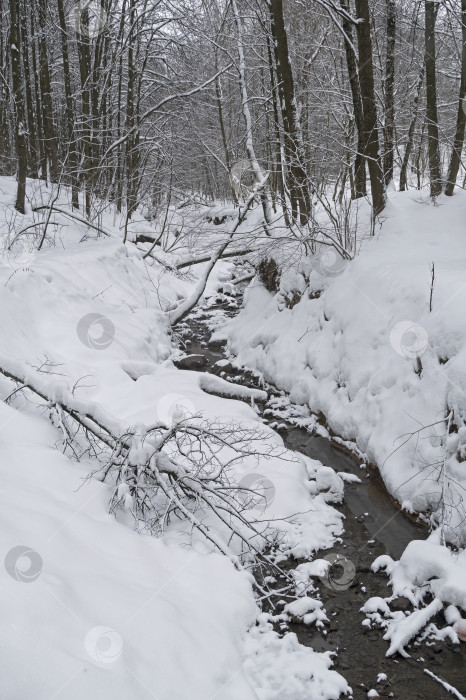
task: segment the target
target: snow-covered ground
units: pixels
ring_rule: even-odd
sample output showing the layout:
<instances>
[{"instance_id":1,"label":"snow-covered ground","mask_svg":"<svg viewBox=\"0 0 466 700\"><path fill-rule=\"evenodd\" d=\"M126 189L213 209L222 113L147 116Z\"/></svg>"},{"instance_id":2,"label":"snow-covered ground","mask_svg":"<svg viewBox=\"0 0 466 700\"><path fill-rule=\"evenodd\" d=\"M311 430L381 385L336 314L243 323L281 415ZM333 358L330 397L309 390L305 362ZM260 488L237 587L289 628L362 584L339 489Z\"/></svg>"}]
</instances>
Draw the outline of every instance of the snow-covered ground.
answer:
<instances>
[{"instance_id":1,"label":"snow-covered ground","mask_svg":"<svg viewBox=\"0 0 466 700\"><path fill-rule=\"evenodd\" d=\"M323 414L329 426L341 439L354 442L361 454L378 467L389 491L408 512L432 513L435 523L444 522L446 538L457 545L466 540L464 497L466 486L466 324L466 257L464 245L464 217L466 193L459 189L453 198L441 197L435 207L424 192L391 193L381 228L378 224L374 236L360 239L360 253L348 263L333 255L332 249L318 261L302 259L287 267L285 259L277 258L284 267L278 294L268 292L256 276L246 292L243 311L226 326L217 331L216 338L227 338L229 351L238 364L258 370L264 379L287 391L295 404L307 404L315 414ZM368 230L368 209L364 203L359 213L361 231Z\"/></svg>"},{"instance_id":2,"label":"snow-covered ground","mask_svg":"<svg viewBox=\"0 0 466 700\"><path fill-rule=\"evenodd\" d=\"M4 373L0 380L3 401L0 405L1 482L0 543L4 564L0 572L3 630L1 700L98 697L116 700L151 698L298 700L305 697L336 698L349 689L345 680L331 668L331 657L301 646L293 633L280 638L258 609L250 576L175 519L159 538L135 532L130 503L115 516L108 512L113 487L87 475L102 465L87 451L79 461L79 439L66 442L57 411L50 422L51 404L19 389ZM0 221L4 251L0 268L0 368L36 386L48 386L54 401L68 400L80 416L90 411L115 429L138 425L171 425L181 410L255 429L259 423L255 410L243 402L210 396L202 389L201 374L177 370L170 359L172 348L166 313L190 293L195 276L175 274L169 267L146 260L131 242L124 246L111 213L102 215L98 226L111 235L101 235L63 214L51 213L46 244L38 253L23 232L8 253L10 240L33 223L40 232L47 211L21 217L13 210L14 179L0 179ZM261 518L276 521L284 551L311 558L317 548L329 547L342 530L342 517L310 483L319 466L285 451L280 436L264 428L275 450L273 458L245 460L234 465L236 479L267 476L274 484L274 497L268 500ZM221 263L210 283L213 288L229 276L230 263ZM30 182L29 197L37 203L47 194ZM147 221L131 227L129 237L151 229ZM224 536L219 526L215 536Z\"/></svg>"},{"instance_id":3,"label":"snow-covered ground","mask_svg":"<svg viewBox=\"0 0 466 700\"><path fill-rule=\"evenodd\" d=\"M57 402L66 402L81 416L92 415L116 434L134 433L134 466L147 449L135 439L150 426L170 427L192 414L194 423L246 430L263 449L238 459L222 448L218 459L229 461L231 483L263 489L264 503L250 505L245 524L259 517L276 537L278 559L291 555L308 559L291 574L301 598L277 611L275 621L299 620L320 626L327 618L312 584L316 576L324 580L329 562L314 558L316 550L330 548L343 530L342 515L331 506L343 498L344 482L332 469L285 449L281 437L260 421L254 403L262 393L234 386L215 376L177 369L171 359L177 355L167 315L192 293L204 266L175 268L190 260L208 257L232 223L233 211L223 226L212 221L223 209L173 208L163 242L148 259L133 242L138 235L158 236L157 225L139 216L129 226L127 244L122 244L122 220L108 209L96 221L101 233L58 211L51 212L44 247L36 249L48 210L32 211L32 206L50 201L50 192L36 182L29 182L29 210L23 218L13 210L15 182L1 177L0 351L1 549L5 561L0 573L4 630L1 698L127 698L237 698L269 700L333 699L350 690L344 678L332 668L331 656L300 645L295 634L278 635L256 601L251 573L238 567L241 544L211 512L201 518L212 539L207 539L187 520L173 516L160 527L136 521L126 482L101 481L102 454L86 449L81 435L65 437ZM256 276L248 287L241 312L226 325L223 313L210 318L218 338L226 338L232 361L250 368L290 394L290 400L324 416L330 428L378 467L388 488L407 511L424 511L454 544L465 543L464 508L466 439L465 308L466 294L462 223L466 192L432 206L422 194L392 192L382 226L373 238L361 236L356 260L346 263L328 253L314 261L292 252L300 249L265 240L265 253L285 257L278 294L268 292ZM452 551L442 546L439 528L427 542L412 542L398 563L385 556L373 564L390 575L391 595L366 601L364 625L384 627L388 654L404 654L413 638L463 640L465 607L464 550ZM264 253L264 239L253 240L261 225L258 206L238 234L238 248L255 248L255 261ZM206 290L207 297L222 288L233 294L231 262L217 263ZM395 596L406 596L415 609L409 614L389 611ZM9 374L45 392L48 401L18 387ZM360 231L369 231L364 203L358 212ZM443 609L447 625L439 630L430 619ZM66 190L53 206L70 212ZM274 402L279 409L290 405L284 396ZM260 548L265 541L256 533L250 540Z\"/></svg>"}]
</instances>

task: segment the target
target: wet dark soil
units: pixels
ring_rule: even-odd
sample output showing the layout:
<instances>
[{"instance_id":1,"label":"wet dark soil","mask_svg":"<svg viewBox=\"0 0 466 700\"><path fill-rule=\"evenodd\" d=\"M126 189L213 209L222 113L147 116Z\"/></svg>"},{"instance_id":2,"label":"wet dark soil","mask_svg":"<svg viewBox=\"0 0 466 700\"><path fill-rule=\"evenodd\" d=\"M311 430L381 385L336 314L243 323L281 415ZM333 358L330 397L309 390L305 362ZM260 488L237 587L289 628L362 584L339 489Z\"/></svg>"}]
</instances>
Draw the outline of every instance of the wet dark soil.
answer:
<instances>
[{"instance_id":1,"label":"wet dark soil","mask_svg":"<svg viewBox=\"0 0 466 700\"><path fill-rule=\"evenodd\" d=\"M367 698L368 691L375 689L380 697L403 698L410 700L433 700L453 697L444 687L423 672L426 667L466 696L466 644L456 645L449 642L425 642L409 647L410 658L386 658L388 643L383 640L383 631L363 626L365 615L359 610L371 596L387 597L391 594L386 574L371 572L371 564L379 555L386 554L397 560L411 540L425 538L428 534L426 528L407 518L391 500L379 476L372 471L361 468L360 460L343 451L331 441L280 419L280 433L287 448L300 452L338 471L357 475L362 483L345 483L345 503L336 507L345 516L343 541L330 550L355 564L355 574L350 586L335 589L319 583L319 592L330 622L323 630L300 623L290 623L286 629L297 634L299 642L318 651L331 651L336 653L334 660L335 667L349 682L355 699ZM211 330L206 322L222 309L226 317L237 313L235 302L224 297L219 303L193 315L181 329L181 342L188 354L205 356L206 363L191 368L218 374L217 362L225 357L221 344L210 342ZM221 367L222 375L227 380L258 387L258 380L252 373L226 365ZM440 627L446 624L441 614L434 622ZM385 673L388 679L377 684L377 675ZM299 562L287 562L287 568L294 568ZM280 393L271 386L269 396ZM271 406L259 406L262 411ZM405 607L400 599L399 608Z\"/></svg>"}]
</instances>

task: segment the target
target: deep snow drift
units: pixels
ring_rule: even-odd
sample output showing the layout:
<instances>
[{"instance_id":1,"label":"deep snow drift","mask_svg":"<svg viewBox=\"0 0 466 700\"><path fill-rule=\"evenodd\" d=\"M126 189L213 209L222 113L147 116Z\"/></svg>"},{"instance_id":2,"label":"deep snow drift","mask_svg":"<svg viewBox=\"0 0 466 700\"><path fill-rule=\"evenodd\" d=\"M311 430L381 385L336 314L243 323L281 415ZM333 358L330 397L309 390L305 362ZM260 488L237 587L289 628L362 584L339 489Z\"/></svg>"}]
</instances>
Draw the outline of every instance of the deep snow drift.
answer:
<instances>
[{"instance_id":1,"label":"deep snow drift","mask_svg":"<svg viewBox=\"0 0 466 700\"><path fill-rule=\"evenodd\" d=\"M1 568L3 643L1 693L3 700L98 697L116 700L158 698L297 700L310 694L315 698L337 698L349 689L345 680L331 668L331 657L300 646L292 633L280 638L259 612L248 573L237 571L230 560L178 522L172 522L160 539L135 532L130 507L117 518L107 513L112 487L87 476L97 467L91 454L64 456L65 442L59 423L48 421L49 407L1 376L2 403L0 407L1 472L0 543L5 565ZM15 182L10 178L0 179L3 255L0 267L0 367L52 385L54 397L71 396L78 406L94 411L116 426L174 422L181 407L213 420L220 418L253 427L258 425L257 413L245 403L211 396L201 389L201 374L178 371L170 360L171 342L166 313L190 293L196 277L173 273L169 266L145 261L133 244L121 245L121 234L109 212L98 223L110 236L102 236L62 214L51 214L46 245L37 253L23 232L9 251L8 244L26 227L43 220L41 214L18 215L13 208ZM261 517L278 519L284 550L308 557L319 547L329 547L342 530L341 515L309 486L309 476L319 468L290 453L287 460L248 461L236 466L238 480L259 469L273 479L275 495ZM29 182L29 198L39 203L48 193ZM229 264L222 263L211 283L215 288L219 277L228 278ZM130 225L130 236L151 228L145 221ZM270 440L283 451L282 439L267 428Z\"/></svg>"}]
</instances>

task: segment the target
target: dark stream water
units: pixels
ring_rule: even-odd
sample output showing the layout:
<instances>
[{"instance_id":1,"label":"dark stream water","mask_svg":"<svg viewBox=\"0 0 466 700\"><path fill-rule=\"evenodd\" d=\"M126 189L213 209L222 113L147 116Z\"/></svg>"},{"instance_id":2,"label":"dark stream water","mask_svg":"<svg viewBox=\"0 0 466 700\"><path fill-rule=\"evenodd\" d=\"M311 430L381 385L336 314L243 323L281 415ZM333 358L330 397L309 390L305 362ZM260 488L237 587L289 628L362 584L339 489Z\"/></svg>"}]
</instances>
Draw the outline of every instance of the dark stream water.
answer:
<instances>
[{"instance_id":1,"label":"dark stream water","mask_svg":"<svg viewBox=\"0 0 466 700\"><path fill-rule=\"evenodd\" d=\"M423 671L426 667L466 696L466 644L455 645L450 642L426 642L409 647L410 658L386 658L388 643L383 640L383 631L362 626L365 615L359 610L371 596L389 597L388 577L383 573L372 573L370 566L378 555L388 554L397 560L410 541L427 537L428 532L424 527L407 518L391 500L378 474L361 469L359 461L329 440L280 420L280 425L286 424L280 431L286 447L300 452L340 472L347 472L357 475L362 483L345 483L345 499L343 505L335 506L345 517L345 530L341 543L332 548L331 552L349 559L356 566L356 574L351 586L344 590L332 590L323 584L319 586L320 596L331 624L322 631L300 623L290 623L287 629L296 633L300 642L318 651L335 650L334 668L341 672L352 688L355 700L366 698L369 690L376 689L380 697L404 698L410 700L431 700L455 697ZM201 356L189 368L219 374L215 364L225 357L221 345L210 342L211 331L206 321L222 308L228 317L236 312L223 301L188 319L181 331L187 353ZM252 373L227 367L223 378L250 386L259 386ZM387 681L376 684L378 673L387 674ZM441 628L446 624L441 614L434 622ZM289 568L294 568L300 561L288 563ZM405 600L399 600L399 606L404 609ZM267 408L267 404L259 407L263 411ZM328 550L319 556L328 555Z\"/></svg>"}]
</instances>

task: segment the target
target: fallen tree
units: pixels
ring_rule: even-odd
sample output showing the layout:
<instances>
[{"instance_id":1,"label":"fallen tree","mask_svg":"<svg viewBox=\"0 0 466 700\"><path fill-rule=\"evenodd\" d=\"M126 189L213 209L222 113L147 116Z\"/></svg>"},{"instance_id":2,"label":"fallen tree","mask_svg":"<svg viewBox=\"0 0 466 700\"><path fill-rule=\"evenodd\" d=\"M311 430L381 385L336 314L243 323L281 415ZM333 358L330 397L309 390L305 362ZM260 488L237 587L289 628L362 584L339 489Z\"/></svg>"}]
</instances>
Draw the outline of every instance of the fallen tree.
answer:
<instances>
[{"instance_id":1,"label":"fallen tree","mask_svg":"<svg viewBox=\"0 0 466 700\"><path fill-rule=\"evenodd\" d=\"M232 241L235 233L243 222L247 213L255 199L258 193L260 193L268 180L268 174L256 184L243 209L240 209L237 220L226 238L211 256L207 266L202 276L199 280L191 296L180 303L178 307L169 313L169 319L172 326L176 325L186 318L186 317L196 305L204 293L209 277L215 265L222 256L224 256L226 250Z\"/></svg>"},{"instance_id":2,"label":"fallen tree","mask_svg":"<svg viewBox=\"0 0 466 700\"><path fill-rule=\"evenodd\" d=\"M253 514L264 510L258 506L265 497L261 491L236 481L235 466L247 460L288 459L286 452L271 441L270 434L261 426L248 427L238 422L205 421L200 415L187 415L181 409L168 426L161 420L148 427L141 423L129 428L97 404L76 399L67 385L46 372L37 370L6 357L0 357L0 374L17 385L5 400L24 392L39 400L39 405L47 409L49 418L61 435L61 448L78 459L84 455L94 457L99 465L90 475L110 485L110 512L122 511L131 514L137 530L160 536L172 520L179 522L182 530L188 524L188 531L197 531L241 570L247 565L262 570L263 575L256 577L256 584L262 595L269 595L257 581L264 579L264 572L279 573L287 579L281 594L294 591L293 580L274 563L273 553L277 529L270 520L260 518Z\"/></svg>"}]
</instances>

